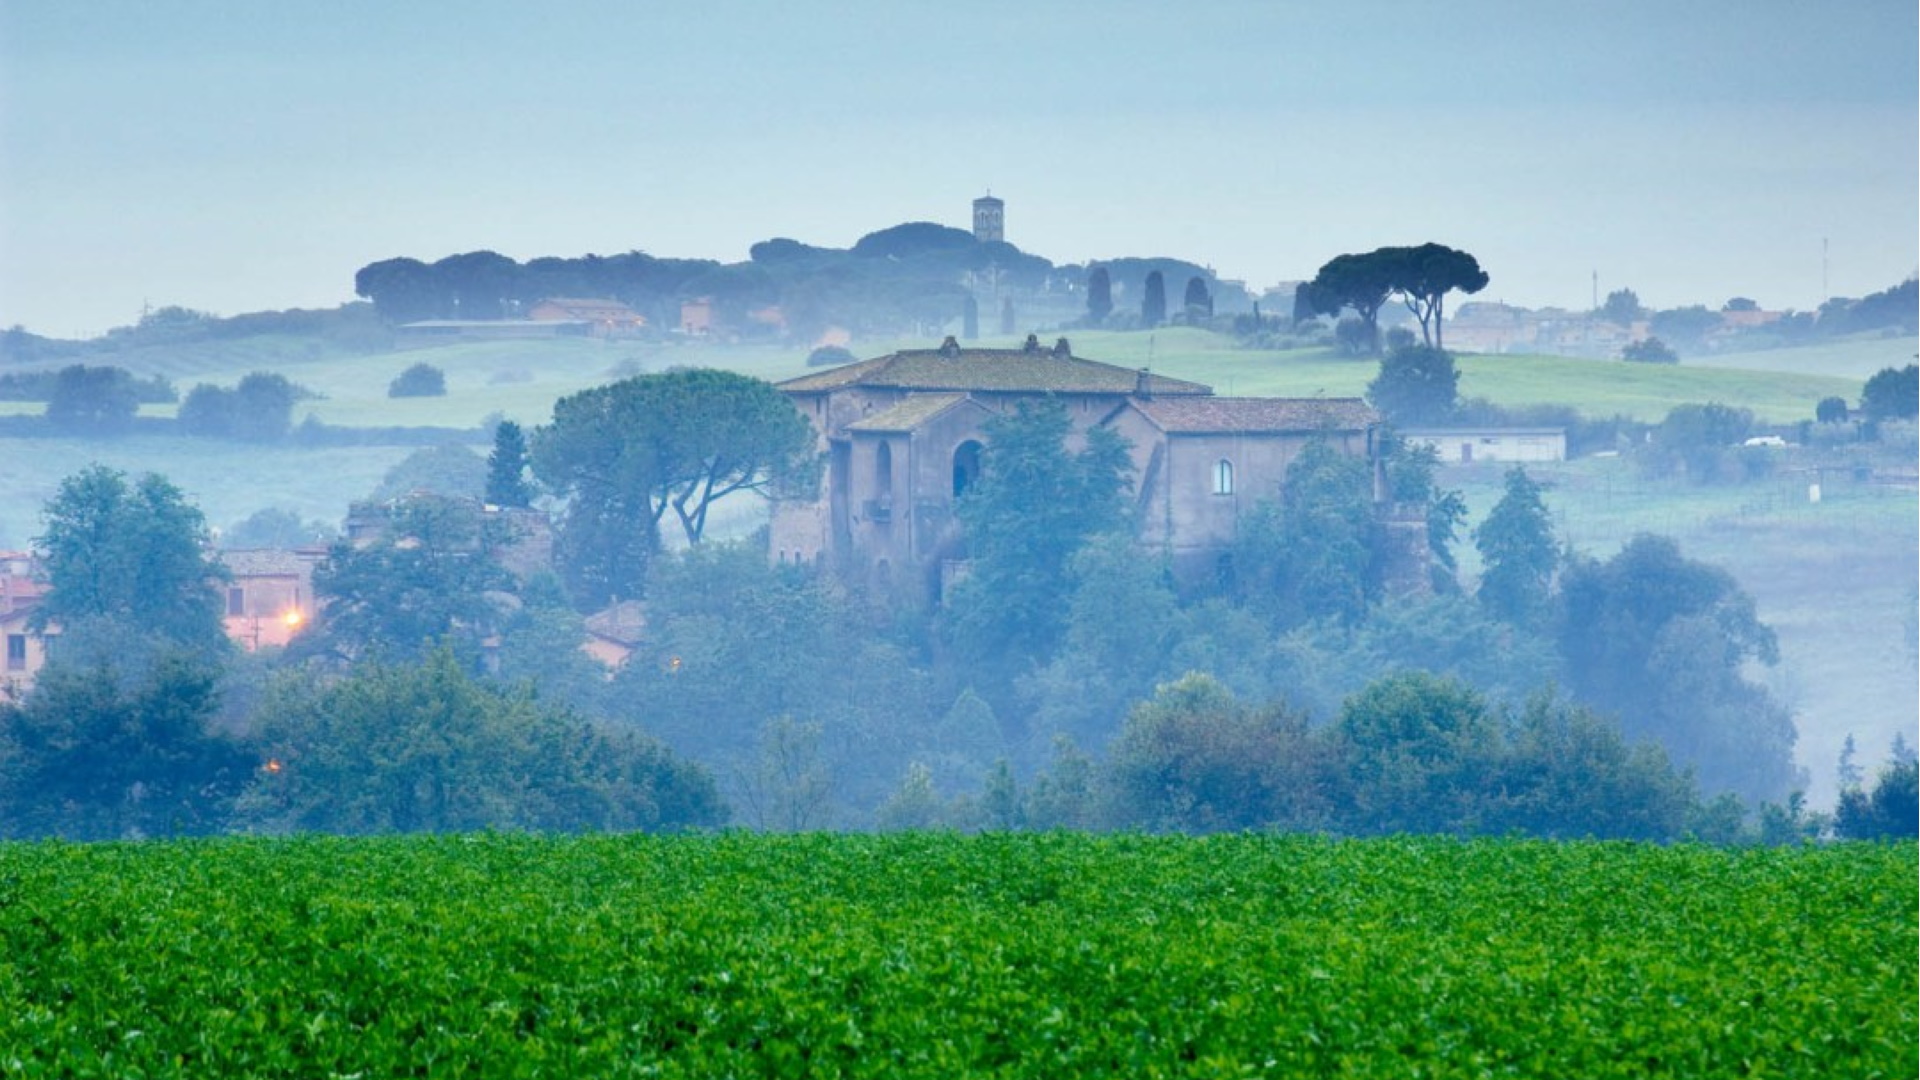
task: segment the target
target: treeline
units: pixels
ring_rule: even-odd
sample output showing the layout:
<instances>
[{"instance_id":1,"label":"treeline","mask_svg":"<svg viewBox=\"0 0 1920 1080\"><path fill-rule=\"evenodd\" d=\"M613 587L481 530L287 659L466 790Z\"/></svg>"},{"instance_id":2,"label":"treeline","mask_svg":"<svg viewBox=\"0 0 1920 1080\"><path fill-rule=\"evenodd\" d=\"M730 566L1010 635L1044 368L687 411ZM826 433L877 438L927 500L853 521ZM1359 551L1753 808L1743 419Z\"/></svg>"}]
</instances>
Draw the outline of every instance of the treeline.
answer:
<instances>
[{"instance_id":1,"label":"treeline","mask_svg":"<svg viewBox=\"0 0 1920 1080\"><path fill-rule=\"evenodd\" d=\"M1875 793L1835 822L1804 813L1790 713L1746 672L1777 660L1776 641L1736 582L1657 536L1639 536L1606 560L1567 551L1554 532L1543 486L1516 468L1500 501L1477 523L1437 481L1432 454L1387 444L1385 515L1368 464L1313 441L1290 466L1278 500L1257 506L1211 579L1176 583L1164 556L1136 544L1126 447L1099 427L1078 440L1059 405L1034 405L991 421L978 477L956 507L970 573L934 605L921 606L850 566L840 574L771 561L766 544L705 541L703 492L805 482L804 425L725 421L788 405L762 384L726 373L685 371L640 378L570 397L532 437L501 423L490 460L460 449L417 455L389 493L458 487L460 497L403 497L355 544L336 544L313 578L321 615L282 653L236 656L226 644L200 517L165 481L94 470L69 480L46 514L49 593L35 621L62 629L35 690L0 710L0 803L14 832L97 836L238 828L667 827L733 820L765 829L943 824L957 827L1304 828L1360 833L1401 829L1657 838L1858 835L1905 803ZM626 619L631 656L612 674L581 649L592 611ZM544 489L570 500L548 559L512 512ZM1433 555L1424 589L1393 581L1413 534ZM1475 545L1483 572L1470 592L1452 573L1459 543ZM678 521L688 546L666 552L661 520Z\"/></svg>"},{"instance_id":2,"label":"treeline","mask_svg":"<svg viewBox=\"0 0 1920 1080\"><path fill-rule=\"evenodd\" d=\"M367 303L347 303L334 308L253 312L225 318L173 305L146 312L135 323L110 329L101 337L80 341L50 338L32 333L17 325L0 332L0 365L57 364L138 355L142 350L172 348L184 345L218 345L263 337L302 338L316 356L329 349L348 355L382 351L392 346L392 333Z\"/></svg>"},{"instance_id":3,"label":"treeline","mask_svg":"<svg viewBox=\"0 0 1920 1080\"><path fill-rule=\"evenodd\" d=\"M355 293L371 301L383 320L395 324L428 319L502 319L522 313L541 300L558 297L616 299L646 317L655 332L680 326L680 303L698 298L712 301L715 324L739 338L813 342L834 326L863 337L925 332L960 321L975 335L982 325L1007 335L1029 326L1020 309L1031 297L1078 297L1085 286L1088 267L1062 266L1001 241L979 242L970 232L919 221L868 233L847 249L820 247L781 237L753 244L747 262L727 264L707 259L658 258L637 250L613 256L539 257L523 263L491 251L466 252L430 262L404 256L369 264L355 273ZM1214 283L1212 272L1182 260L1121 258L1099 264L1117 287L1139 294L1150 276L1173 275Z\"/></svg>"}]
</instances>

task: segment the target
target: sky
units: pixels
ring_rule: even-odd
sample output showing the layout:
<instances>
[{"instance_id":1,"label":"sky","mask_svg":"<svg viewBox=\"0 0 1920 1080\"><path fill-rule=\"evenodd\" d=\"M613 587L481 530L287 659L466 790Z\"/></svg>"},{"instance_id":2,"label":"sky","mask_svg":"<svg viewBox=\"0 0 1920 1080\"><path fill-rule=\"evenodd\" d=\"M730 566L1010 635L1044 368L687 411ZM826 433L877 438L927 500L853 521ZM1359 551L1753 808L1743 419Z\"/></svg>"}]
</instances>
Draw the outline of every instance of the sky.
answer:
<instances>
[{"instance_id":1,"label":"sky","mask_svg":"<svg viewBox=\"0 0 1920 1080\"><path fill-rule=\"evenodd\" d=\"M1859 296L1894 285L1920 268L1920 16L1912 0L1631 0L1579 5L1520 0L1365 0L1309 5L1231 0L1077 3L1036 0L635 3L341 0L0 0L0 323L58 337L92 336L166 304L225 314L350 301L354 271L373 261L491 249L518 259L626 252L741 262L754 242L779 236L835 248L907 220L970 227L970 200L990 190L1006 201L1007 240L1061 264L1133 255L1182 257L1259 288L1304 277L1341 252L1434 241L1474 252L1493 280L1481 299L1580 309L1620 287L1656 308L1751 297L1767 308L1813 309L1828 295Z\"/></svg>"}]
</instances>

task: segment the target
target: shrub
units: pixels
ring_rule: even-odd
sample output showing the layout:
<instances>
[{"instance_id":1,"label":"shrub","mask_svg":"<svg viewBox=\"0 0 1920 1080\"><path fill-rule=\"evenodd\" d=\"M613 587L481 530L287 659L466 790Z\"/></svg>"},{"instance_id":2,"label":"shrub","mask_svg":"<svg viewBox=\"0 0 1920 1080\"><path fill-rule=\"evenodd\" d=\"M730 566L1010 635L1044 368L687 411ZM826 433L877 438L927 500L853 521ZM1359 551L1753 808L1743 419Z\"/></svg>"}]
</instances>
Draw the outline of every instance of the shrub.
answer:
<instances>
[{"instance_id":1,"label":"shrub","mask_svg":"<svg viewBox=\"0 0 1920 1080\"><path fill-rule=\"evenodd\" d=\"M1622 349L1621 359L1631 362L1658 364L1677 364L1680 358L1672 349L1657 337L1650 337L1630 343Z\"/></svg>"},{"instance_id":2,"label":"shrub","mask_svg":"<svg viewBox=\"0 0 1920 1080\"><path fill-rule=\"evenodd\" d=\"M424 363L417 363L406 369L389 384L388 394L389 398L445 396L446 392L444 371Z\"/></svg>"},{"instance_id":3,"label":"shrub","mask_svg":"<svg viewBox=\"0 0 1920 1080\"><path fill-rule=\"evenodd\" d=\"M856 358L849 349L834 345L825 345L813 349L807 358L807 367L836 366L854 362Z\"/></svg>"}]
</instances>

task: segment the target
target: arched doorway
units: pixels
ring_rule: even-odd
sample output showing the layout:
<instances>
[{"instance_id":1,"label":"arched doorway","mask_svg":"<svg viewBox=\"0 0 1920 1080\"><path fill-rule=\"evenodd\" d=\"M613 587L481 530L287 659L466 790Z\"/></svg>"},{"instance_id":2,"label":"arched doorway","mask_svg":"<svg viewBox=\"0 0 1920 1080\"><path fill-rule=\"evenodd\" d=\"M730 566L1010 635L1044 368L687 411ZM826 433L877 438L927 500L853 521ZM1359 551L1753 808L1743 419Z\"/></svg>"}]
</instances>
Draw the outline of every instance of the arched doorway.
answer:
<instances>
[{"instance_id":1,"label":"arched doorway","mask_svg":"<svg viewBox=\"0 0 1920 1080\"><path fill-rule=\"evenodd\" d=\"M978 440L967 440L959 445L954 451L953 464L953 494L956 499L963 495L977 479L979 474L982 445Z\"/></svg>"}]
</instances>

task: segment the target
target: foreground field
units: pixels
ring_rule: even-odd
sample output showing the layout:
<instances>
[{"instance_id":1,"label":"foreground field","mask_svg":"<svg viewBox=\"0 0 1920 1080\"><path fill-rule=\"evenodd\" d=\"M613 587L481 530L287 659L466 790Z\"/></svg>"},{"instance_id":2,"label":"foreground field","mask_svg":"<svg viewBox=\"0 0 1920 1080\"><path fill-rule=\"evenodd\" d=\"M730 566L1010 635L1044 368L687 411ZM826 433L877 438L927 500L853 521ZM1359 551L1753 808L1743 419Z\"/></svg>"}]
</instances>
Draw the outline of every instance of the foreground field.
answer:
<instances>
[{"instance_id":1,"label":"foreground field","mask_svg":"<svg viewBox=\"0 0 1920 1080\"><path fill-rule=\"evenodd\" d=\"M1192 839L1045 834L551 839L497 836L364 840L305 839L96 846L0 846L0 1071L8 1075L933 1076L1912 1076L1916 1073L1916 859L1913 845L1757 850L1425 840L1342 841L1244 836Z\"/></svg>"}]
</instances>

